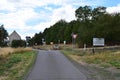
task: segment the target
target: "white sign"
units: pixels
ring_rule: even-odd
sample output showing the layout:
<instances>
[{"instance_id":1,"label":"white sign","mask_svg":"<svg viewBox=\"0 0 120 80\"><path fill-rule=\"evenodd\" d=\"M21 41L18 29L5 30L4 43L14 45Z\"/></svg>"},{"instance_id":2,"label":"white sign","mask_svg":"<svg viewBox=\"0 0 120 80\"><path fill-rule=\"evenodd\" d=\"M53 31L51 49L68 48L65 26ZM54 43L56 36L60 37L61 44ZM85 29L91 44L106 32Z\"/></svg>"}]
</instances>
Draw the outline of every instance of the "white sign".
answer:
<instances>
[{"instance_id":1,"label":"white sign","mask_svg":"<svg viewBox=\"0 0 120 80\"><path fill-rule=\"evenodd\" d=\"M105 42L104 38L93 38L93 46L104 46Z\"/></svg>"},{"instance_id":2,"label":"white sign","mask_svg":"<svg viewBox=\"0 0 120 80\"><path fill-rule=\"evenodd\" d=\"M66 43L66 41L64 41L64 46Z\"/></svg>"}]
</instances>

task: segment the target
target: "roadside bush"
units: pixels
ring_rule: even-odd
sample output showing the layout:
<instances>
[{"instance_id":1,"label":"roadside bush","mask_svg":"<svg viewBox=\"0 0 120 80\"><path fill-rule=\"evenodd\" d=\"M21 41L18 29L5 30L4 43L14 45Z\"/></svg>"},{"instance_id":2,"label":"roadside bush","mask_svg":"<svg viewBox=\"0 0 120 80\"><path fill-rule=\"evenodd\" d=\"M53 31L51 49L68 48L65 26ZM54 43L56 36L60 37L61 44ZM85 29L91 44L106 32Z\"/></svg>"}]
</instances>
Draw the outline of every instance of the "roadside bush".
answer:
<instances>
[{"instance_id":1,"label":"roadside bush","mask_svg":"<svg viewBox=\"0 0 120 80\"><path fill-rule=\"evenodd\" d=\"M13 40L12 43L11 47L17 48L18 47L25 47L26 46L26 42L23 40Z\"/></svg>"}]
</instances>

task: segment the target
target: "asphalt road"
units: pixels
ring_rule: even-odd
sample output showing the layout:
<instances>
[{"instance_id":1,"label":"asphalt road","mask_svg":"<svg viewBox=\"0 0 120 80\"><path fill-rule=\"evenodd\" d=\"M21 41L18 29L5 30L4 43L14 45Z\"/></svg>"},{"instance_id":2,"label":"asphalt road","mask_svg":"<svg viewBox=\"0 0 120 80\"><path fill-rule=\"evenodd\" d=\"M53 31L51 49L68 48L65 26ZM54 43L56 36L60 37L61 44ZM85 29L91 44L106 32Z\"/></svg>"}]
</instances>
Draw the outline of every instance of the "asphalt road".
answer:
<instances>
[{"instance_id":1,"label":"asphalt road","mask_svg":"<svg viewBox=\"0 0 120 80\"><path fill-rule=\"evenodd\" d=\"M26 80L87 80L86 76L69 61L65 56L58 51L56 50L44 51L46 50L39 50L35 64L33 67L33 68L30 72Z\"/></svg>"}]
</instances>

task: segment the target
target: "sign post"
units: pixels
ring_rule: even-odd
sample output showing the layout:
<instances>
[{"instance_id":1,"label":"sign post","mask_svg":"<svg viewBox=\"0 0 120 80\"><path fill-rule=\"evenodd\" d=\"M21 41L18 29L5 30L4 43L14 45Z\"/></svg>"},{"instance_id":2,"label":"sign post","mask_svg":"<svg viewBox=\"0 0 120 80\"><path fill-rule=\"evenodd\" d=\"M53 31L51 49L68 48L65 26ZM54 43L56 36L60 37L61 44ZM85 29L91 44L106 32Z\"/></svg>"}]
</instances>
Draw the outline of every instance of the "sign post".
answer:
<instances>
[{"instance_id":1,"label":"sign post","mask_svg":"<svg viewBox=\"0 0 120 80\"><path fill-rule=\"evenodd\" d=\"M105 42L104 38L93 38L93 46L104 46Z\"/></svg>"},{"instance_id":2,"label":"sign post","mask_svg":"<svg viewBox=\"0 0 120 80\"><path fill-rule=\"evenodd\" d=\"M72 42L73 48L77 46L75 46L76 44L76 42L77 34L72 33L71 37L72 35Z\"/></svg>"},{"instance_id":3,"label":"sign post","mask_svg":"<svg viewBox=\"0 0 120 80\"><path fill-rule=\"evenodd\" d=\"M92 48L93 55L95 52L95 48L94 47L95 47L98 46L96 47L104 46L105 45L105 41L104 38L93 38L93 50Z\"/></svg>"}]
</instances>

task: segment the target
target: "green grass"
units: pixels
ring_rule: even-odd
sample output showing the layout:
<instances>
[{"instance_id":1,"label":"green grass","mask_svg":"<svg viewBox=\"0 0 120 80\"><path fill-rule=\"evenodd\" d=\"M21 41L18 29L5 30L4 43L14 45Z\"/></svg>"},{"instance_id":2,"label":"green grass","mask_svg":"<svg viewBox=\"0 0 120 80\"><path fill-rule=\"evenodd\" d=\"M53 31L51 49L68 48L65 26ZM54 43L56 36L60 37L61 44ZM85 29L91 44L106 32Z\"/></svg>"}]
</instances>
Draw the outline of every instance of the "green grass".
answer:
<instances>
[{"instance_id":1,"label":"green grass","mask_svg":"<svg viewBox=\"0 0 120 80\"><path fill-rule=\"evenodd\" d=\"M1 62L0 60L0 80L22 80L23 76L26 74L30 67L33 63L35 59L36 52L32 51L23 51L25 52L14 53L9 55L5 58L2 58Z\"/></svg>"},{"instance_id":2,"label":"green grass","mask_svg":"<svg viewBox=\"0 0 120 80\"><path fill-rule=\"evenodd\" d=\"M120 69L120 62L118 61L110 61L109 63L114 66L118 69Z\"/></svg>"}]
</instances>

